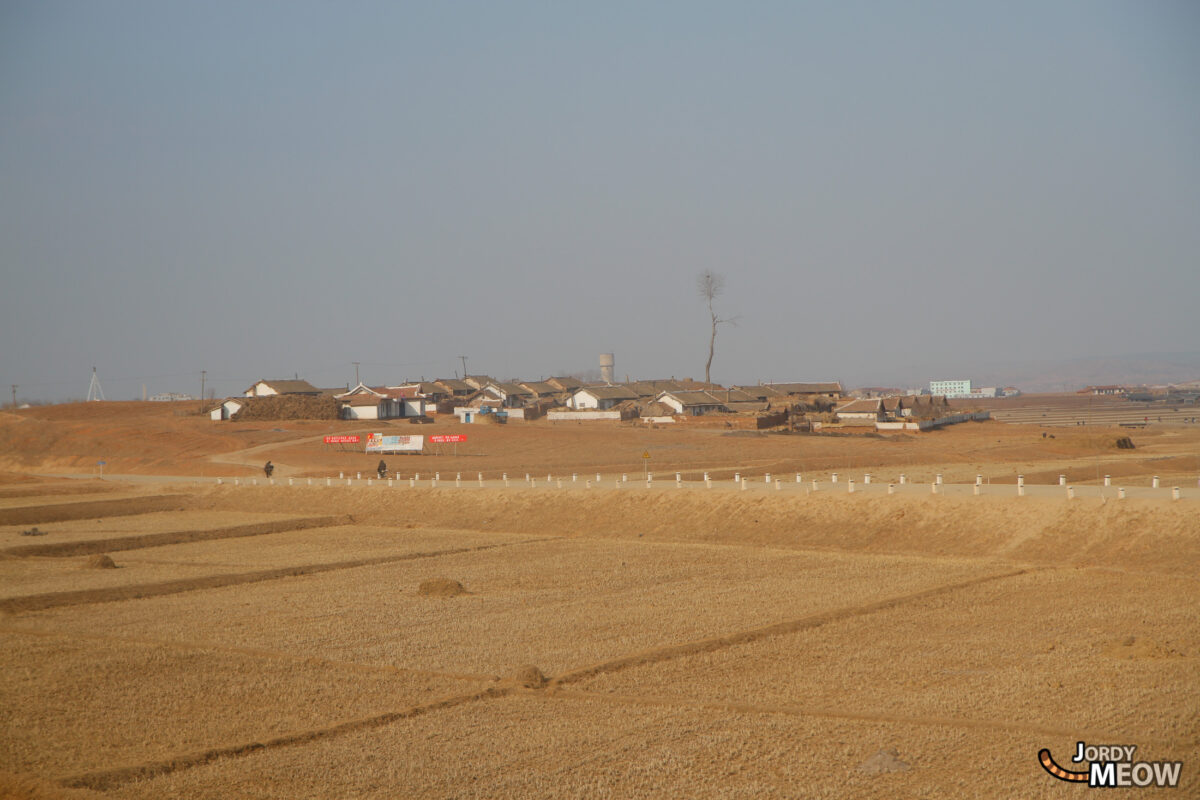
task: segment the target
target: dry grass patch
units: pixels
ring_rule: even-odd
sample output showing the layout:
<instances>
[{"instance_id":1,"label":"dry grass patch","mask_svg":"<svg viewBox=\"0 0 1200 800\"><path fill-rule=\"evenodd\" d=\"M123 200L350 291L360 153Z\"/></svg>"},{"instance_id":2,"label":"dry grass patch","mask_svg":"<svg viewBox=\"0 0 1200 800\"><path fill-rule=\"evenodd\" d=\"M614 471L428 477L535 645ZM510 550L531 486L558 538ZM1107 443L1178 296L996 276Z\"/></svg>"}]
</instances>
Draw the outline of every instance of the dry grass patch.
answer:
<instances>
[{"instance_id":1,"label":"dry grass patch","mask_svg":"<svg viewBox=\"0 0 1200 800\"><path fill-rule=\"evenodd\" d=\"M99 623L153 638L203 638L230 644L318 654L331 658L460 672L502 674L533 661L549 674L667 644L689 642L832 609L847 607L995 573L997 568L965 561L807 553L749 548L576 540L553 540L170 597L40 612L55 627L84 631ZM460 581L473 592L446 604L418 596L417 586L434 571Z\"/></svg>"},{"instance_id":2,"label":"dry grass patch","mask_svg":"<svg viewBox=\"0 0 1200 800\"><path fill-rule=\"evenodd\" d=\"M142 764L212 748L250 742L412 706L439 697L469 691L475 684L435 675L364 669L343 665L193 646L175 647L144 642L29 634L0 629L0 702L10 734L0 738L0 770L62 777L105 768Z\"/></svg>"},{"instance_id":3,"label":"dry grass patch","mask_svg":"<svg viewBox=\"0 0 1200 800\"><path fill-rule=\"evenodd\" d=\"M1200 622L1194 613L1195 581L1091 571L1039 572L979 585L797 633L588 679L579 686L588 691L717 703L750 703L831 713L860 713L895 719L955 719L999 727L1010 726L1122 737L1131 741L1154 740L1194 744L1200 729L1200 685L1194 677L1200 664ZM1151 656L1130 660L1123 651L1132 650ZM1139 650L1137 641L1158 643Z\"/></svg>"},{"instance_id":4,"label":"dry grass patch","mask_svg":"<svg viewBox=\"0 0 1200 800\"><path fill-rule=\"evenodd\" d=\"M963 730L924 724L844 720L699 707L630 704L527 693L406 719L379 729L292 748L273 749L129 785L111 793L114 798L211 797L242 794L247 776L253 775L256 797L301 800L327 798L332 786L340 796L367 798L485 798L494 799L674 797L707 798L808 798L887 800L924 797L1051 798L1060 796L1063 788L1043 772L1035 757L1040 746L1067 754L1075 746L1072 738L1004 732ZM875 753L893 747L910 769L874 774L858 768ZM1162 748L1145 748L1155 759L1181 755ZM1198 783L1184 771L1193 793Z\"/></svg>"}]
</instances>

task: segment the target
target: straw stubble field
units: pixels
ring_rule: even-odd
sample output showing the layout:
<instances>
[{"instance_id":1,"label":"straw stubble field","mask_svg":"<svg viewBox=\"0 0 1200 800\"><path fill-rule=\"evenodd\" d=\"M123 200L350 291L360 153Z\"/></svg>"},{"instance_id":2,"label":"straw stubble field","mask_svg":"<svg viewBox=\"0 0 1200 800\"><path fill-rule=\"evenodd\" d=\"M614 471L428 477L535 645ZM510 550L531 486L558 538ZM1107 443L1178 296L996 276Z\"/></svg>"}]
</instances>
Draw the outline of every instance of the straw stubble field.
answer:
<instances>
[{"instance_id":1,"label":"straw stubble field","mask_svg":"<svg viewBox=\"0 0 1200 800\"><path fill-rule=\"evenodd\" d=\"M1200 527L1195 501L1125 501L819 494L653 489L576 492L525 488L235 487L34 482L0 508L0 796L121 798L534 797L1052 797L1068 789L1041 770L1035 754L1046 746L1064 763L1079 741L1138 744L1143 759L1185 761L1180 797L1197 795L1200 733L1200 618L1195 613ZM24 536L31 519L44 519L39 536ZM102 501L119 492L123 513Z\"/></svg>"}]
</instances>

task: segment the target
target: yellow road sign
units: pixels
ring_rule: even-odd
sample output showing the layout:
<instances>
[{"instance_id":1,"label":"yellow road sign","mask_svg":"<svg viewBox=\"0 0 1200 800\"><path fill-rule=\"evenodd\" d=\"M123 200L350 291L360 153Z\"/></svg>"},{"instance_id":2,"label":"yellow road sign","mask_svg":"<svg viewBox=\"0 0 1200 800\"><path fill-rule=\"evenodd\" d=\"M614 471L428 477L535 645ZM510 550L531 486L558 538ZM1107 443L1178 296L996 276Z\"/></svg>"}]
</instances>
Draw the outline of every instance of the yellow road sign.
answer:
<instances>
[{"instance_id":1,"label":"yellow road sign","mask_svg":"<svg viewBox=\"0 0 1200 800\"><path fill-rule=\"evenodd\" d=\"M646 452L643 452L642 457L644 459L649 459L650 455L648 451L644 451Z\"/></svg>"}]
</instances>

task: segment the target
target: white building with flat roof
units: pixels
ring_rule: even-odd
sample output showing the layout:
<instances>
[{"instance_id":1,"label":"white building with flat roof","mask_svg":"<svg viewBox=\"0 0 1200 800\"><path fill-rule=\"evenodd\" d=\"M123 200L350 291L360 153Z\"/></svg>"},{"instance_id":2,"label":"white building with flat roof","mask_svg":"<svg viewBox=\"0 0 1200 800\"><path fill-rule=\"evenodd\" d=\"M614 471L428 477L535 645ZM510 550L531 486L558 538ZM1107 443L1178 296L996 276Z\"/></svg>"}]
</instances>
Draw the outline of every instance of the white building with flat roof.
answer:
<instances>
[{"instance_id":1,"label":"white building with flat roof","mask_svg":"<svg viewBox=\"0 0 1200 800\"><path fill-rule=\"evenodd\" d=\"M941 395L948 398L965 397L972 397L971 380L941 380L939 381L930 381L930 395Z\"/></svg>"}]
</instances>

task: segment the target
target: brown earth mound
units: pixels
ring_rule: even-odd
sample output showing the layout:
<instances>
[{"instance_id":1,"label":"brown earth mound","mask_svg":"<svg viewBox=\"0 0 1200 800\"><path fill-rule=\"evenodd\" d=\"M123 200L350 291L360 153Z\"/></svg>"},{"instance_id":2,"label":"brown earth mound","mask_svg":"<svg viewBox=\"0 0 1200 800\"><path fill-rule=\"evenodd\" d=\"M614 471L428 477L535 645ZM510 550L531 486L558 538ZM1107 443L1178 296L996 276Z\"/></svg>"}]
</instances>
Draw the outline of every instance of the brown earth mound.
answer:
<instances>
[{"instance_id":1,"label":"brown earth mound","mask_svg":"<svg viewBox=\"0 0 1200 800\"><path fill-rule=\"evenodd\" d=\"M466 594L467 590L460 582L446 578L437 578L424 581L419 585L418 593L423 596L446 597L451 597Z\"/></svg>"},{"instance_id":2,"label":"brown earth mound","mask_svg":"<svg viewBox=\"0 0 1200 800\"><path fill-rule=\"evenodd\" d=\"M882 749L862 763L856 768L858 772L870 775L877 775L894 772L910 770L910 765L898 758L898 752L896 748Z\"/></svg>"},{"instance_id":3,"label":"brown earth mound","mask_svg":"<svg viewBox=\"0 0 1200 800\"><path fill-rule=\"evenodd\" d=\"M1183 654L1166 644L1142 637L1129 636L1124 638L1110 642L1104 646L1103 651L1108 656L1122 660L1165 659L1182 657Z\"/></svg>"},{"instance_id":4,"label":"brown earth mound","mask_svg":"<svg viewBox=\"0 0 1200 800\"><path fill-rule=\"evenodd\" d=\"M116 569L117 565L107 554L96 554L89 557L85 563L84 568L89 569Z\"/></svg>"},{"instance_id":5,"label":"brown earth mound","mask_svg":"<svg viewBox=\"0 0 1200 800\"><path fill-rule=\"evenodd\" d=\"M524 665L517 670L512 678L517 685L527 688L541 688L546 685L547 679L540 669L534 665Z\"/></svg>"},{"instance_id":6,"label":"brown earth mound","mask_svg":"<svg viewBox=\"0 0 1200 800\"><path fill-rule=\"evenodd\" d=\"M323 419L334 420L339 419L339 403L333 398L290 395L246 398L243 407L231 417L237 421L260 420Z\"/></svg>"}]
</instances>

